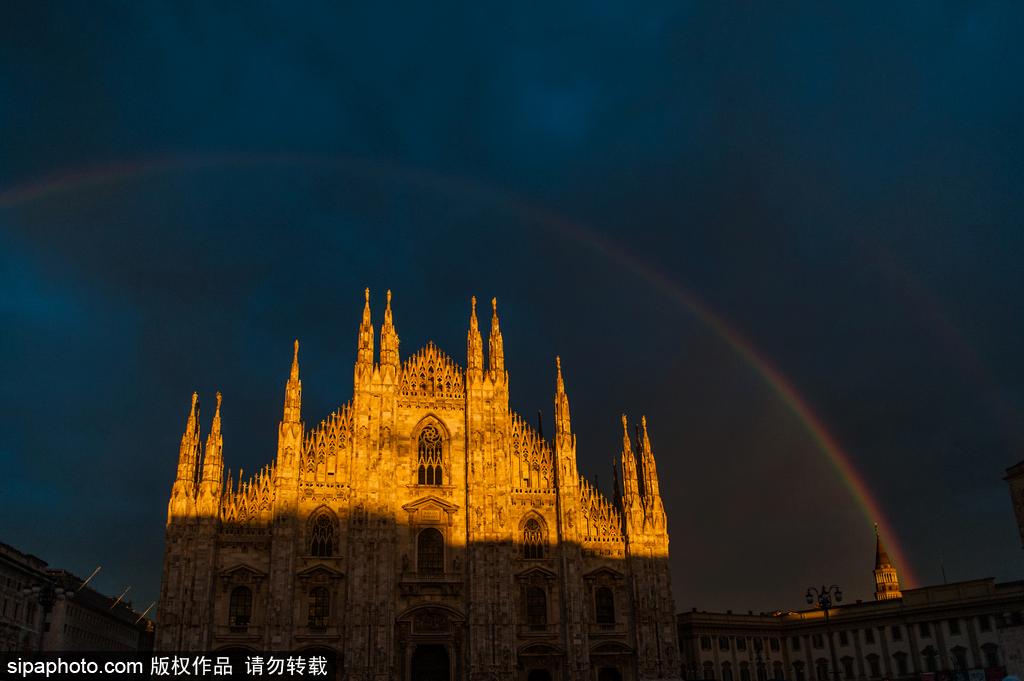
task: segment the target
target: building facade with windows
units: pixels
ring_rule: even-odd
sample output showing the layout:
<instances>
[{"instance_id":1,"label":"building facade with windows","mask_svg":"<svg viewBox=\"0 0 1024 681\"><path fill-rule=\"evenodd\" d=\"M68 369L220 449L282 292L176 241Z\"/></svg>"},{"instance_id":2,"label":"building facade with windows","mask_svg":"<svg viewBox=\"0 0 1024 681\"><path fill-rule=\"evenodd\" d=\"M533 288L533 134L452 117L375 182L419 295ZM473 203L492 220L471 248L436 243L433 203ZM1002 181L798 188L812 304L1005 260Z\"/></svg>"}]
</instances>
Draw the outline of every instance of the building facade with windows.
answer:
<instances>
[{"instance_id":1,"label":"building facade with windows","mask_svg":"<svg viewBox=\"0 0 1024 681\"><path fill-rule=\"evenodd\" d=\"M831 607L827 621L823 609L755 614L711 613L694 611L680 614L678 620L684 676L688 679L731 681L862 681L905 679L936 681L963 679L1003 679L1010 657L1005 633L1018 629L1024 615L1024 582L997 583L990 578L901 591L895 570L879 538L876 545L875 600Z\"/></svg>"},{"instance_id":2,"label":"building facade with windows","mask_svg":"<svg viewBox=\"0 0 1024 681\"><path fill-rule=\"evenodd\" d=\"M0 651L21 652L46 651L130 651L152 649L154 622L132 609L130 602L108 597L92 589L81 579L66 570L50 568L44 560L0 542Z\"/></svg>"},{"instance_id":3,"label":"building facade with windows","mask_svg":"<svg viewBox=\"0 0 1024 681\"><path fill-rule=\"evenodd\" d=\"M674 604L669 581L667 524L645 419L632 437L626 422L612 499L603 495L577 471L576 444L561 367L557 360L553 437L549 440L509 409L509 382L496 306L492 315L486 362L473 299L464 369L431 343L401 362L389 293L376 355L368 290L359 333L352 400L311 429L302 420L297 341L287 386L275 461L247 479L224 472L220 395L205 446L201 442L197 396L193 395L169 504L157 647L166 650L330 650L349 679L629 680L678 678L680 667Z\"/></svg>"}]
</instances>

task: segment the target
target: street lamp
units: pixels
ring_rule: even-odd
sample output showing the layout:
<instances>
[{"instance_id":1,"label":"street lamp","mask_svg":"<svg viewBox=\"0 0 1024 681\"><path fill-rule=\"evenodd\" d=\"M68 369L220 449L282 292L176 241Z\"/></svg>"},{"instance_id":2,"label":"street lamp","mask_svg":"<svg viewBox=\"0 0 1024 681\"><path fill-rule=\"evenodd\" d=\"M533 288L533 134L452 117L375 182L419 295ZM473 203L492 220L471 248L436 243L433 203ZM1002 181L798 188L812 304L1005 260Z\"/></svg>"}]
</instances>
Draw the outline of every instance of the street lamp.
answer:
<instances>
[{"instance_id":1,"label":"street lamp","mask_svg":"<svg viewBox=\"0 0 1024 681\"><path fill-rule=\"evenodd\" d=\"M43 641L48 624L48 617L57 601L74 598L75 592L54 586L53 584L48 582L42 586L36 585L29 587L24 587L21 592L27 597L34 598L41 605L43 614L42 623L39 636L39 650L43 649Z\"/></svg>"},{"instance_id":2,"label":"street lamp","mask_svg":"<svg viewBox=\"0 0 1024 681\"><path fill-rule=\"evenodd\" d=\"M827 635L834 678L839 681L839 675L832 633L829 624L830 610L834 600L837 604L842 601L842 592L838 585L827 586L823 585L819 588L809 587L806 593L806 600L809 605L816 605L823 610L826 634Z\"/></svg>"}]
</instances>

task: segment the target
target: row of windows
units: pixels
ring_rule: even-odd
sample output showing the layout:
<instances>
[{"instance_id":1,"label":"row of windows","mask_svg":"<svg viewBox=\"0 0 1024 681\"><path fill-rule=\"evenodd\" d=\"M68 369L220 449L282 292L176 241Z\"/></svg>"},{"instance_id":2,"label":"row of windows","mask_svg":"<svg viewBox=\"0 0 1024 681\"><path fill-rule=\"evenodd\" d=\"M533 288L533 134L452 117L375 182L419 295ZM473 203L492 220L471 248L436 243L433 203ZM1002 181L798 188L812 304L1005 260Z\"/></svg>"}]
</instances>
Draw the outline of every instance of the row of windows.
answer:
<instances>
[{"instance_id":1,"label":"row of windows","mask_svg":"<svg viewBox=\"0 0 1024 681\"><path fill-rule=\"evenodd\" d=\"M986 668L1000 667L1000 663L997 645L990 643L982 645L983 663ZM960 646L952 648L950 663L954 669L968 670L967 650ZM871 678L881 678L883 674L880 655L872 653L864 657L867 664L866 670ZM909 656L903 652L897 652L892 657L893 669L898 676L907 676L909 672ZM940 661L936 650L929 648L924 651L925 671L931 673L939 671ZM815 663L815 681L830 681L831 677L827 658L819 658ZM857 677L854 658L847 656L840 659L844 679L852 680ZM793 664L793 674L795 681L806 681L804 662L798 661ZM734 681L733 670L730 662L722 662L721 667L722 681ZM782 662L774 662L772 666L774 678L781 681L785 678ZM713 662L704 662L703 679L715 679ZM744 662L740 664L740 681L750 681L750 669L748 663ZM758 671L759 681L763 681L768 672L763 664Z\"/></svg>"},{"instance_id":2,"label":"row of windows","mask_svg":"<svg viewBox=\"0 0 1024 681\"><path fill-rule=\"evenodd\" d=\"M228 624L233 632L245 632L252 622L253 611L252 607L253 599L251 588L238 586L232 589L229 599ZM306 624L310 629L319 630L325 629L328 625L331 610L330 595L329 591L323 587L314 587L307 593L307 620Z\"/></svg>"},{"instance_id":3,"label":"row of windows","mask_svg":"<svg viewBox=\"0 0 1024 681\"><path fill-rule=\"evenodd\" d=\"M948 629L950 635L961 635L961 619L952 618L946 621ZM917 625L920 638L932 638L932 623L922 622ZM982 615L977 618L979 631L984 632L991 631L992 625L990 616ZM903 641L904 631L902 625L892 625L889 630L892 641ZM854 633L858 630L843 630L838 633L840 647L850 645L850 633ZM875 629L871 628L863 628L864 641L869 644L876 643ZM820 649L826 645L822 634L813 634L812 639L812 647ZM800 650L802 639L798 636L792 636L791 641L791 650Z\"/></svg>"},{"instance_id":4,"label":"row of windows","mask_svg":"<svg viewBox=\"0 0 1024 681\"><path fill-rule=\"evenodd\" d=\"M10 589L20 592L27 586L27 583L13 577L8 576L3 578L3 580L0 584Z\"/></svg>"},{"instance_id":5,"label":"row of windows","mask_svg":"<svg viewBox=\"0 0 1024 681\"><path fill-rule=\"evenodd\" d=\"M981 615L977 617L978 630L985 633L992 630L992 621L990 615ZM945 621L950 635L958 635L962 633L960 618L951 618ZM858 630L840 630L838 634L838 642L840 647L845 647L851 645L851 635ZM920 637L926 639L932 637L932 623L922 622L917 625ZM811 634L811 645L817 649L824 649L826 642L822 633ZM892 640L897 641L903 641L903 627L899 625L892 625L889 629ZM876 642L875 628L866 628L862 630L865 643L872 644ZM719 650L730 650L732 637L718 637ZM795 651L801 650L802 640L800 636L791 636L790 641L790 648ZM736 650L745 651L747 646L746 637L735 637ZM706 650L712 649L711 636L701 636L701 649ZM779 640L775 638L769 638L771 649L774 653L779 650ZM761 638L753 638L755 650L761 650Z\"/></svg>"},{"instance_id":6,"label":"row of windows","mask_svg":"<svg viewBox=\"0 0 1024 681\"><path fill-rule=\"evenodd\" d=\"M703 635L700 639L702 650L712 650L711 636ZM737 650L744 651L747 649L747 637L736 637L735 645ZM729 650L731 637L718 637L719 641L719 648L722 650ZM768 638L771 651L776 652L780 651L780 642L778 638ZM763 650L763 640L759 637L752 638L754 650L759 651Z\"/></svg>"}]
</instances>

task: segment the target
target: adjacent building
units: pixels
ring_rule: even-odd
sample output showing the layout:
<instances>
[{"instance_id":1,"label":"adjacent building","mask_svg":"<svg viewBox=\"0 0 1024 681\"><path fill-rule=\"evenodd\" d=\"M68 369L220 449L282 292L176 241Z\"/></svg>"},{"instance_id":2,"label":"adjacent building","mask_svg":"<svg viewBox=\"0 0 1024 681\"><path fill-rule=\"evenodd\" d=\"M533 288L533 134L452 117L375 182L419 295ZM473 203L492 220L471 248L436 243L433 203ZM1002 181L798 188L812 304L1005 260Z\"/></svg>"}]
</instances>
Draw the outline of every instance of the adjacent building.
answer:
<instances>
[{"instance_id":1,"label":"adjacent building","mask_svg":"<svg viewBox=\"0 0 1024 681\"><path fill-rule=\"evenodd\" d=\"M276 460L251 476L224 474L220 394L205 445L201 440L198 395L193 395L169 501L157 647L166 650L325 650L334 653L347 679L607 681L678 678L680 667L674 604L669 580L667 523L646 419L641 419L634 438L624 416L621 455L615 466L615 492L607 498L579 473L568 399L560 361L556 359L553 433L549 439L509 408L510 383L495 300L486 354L473 299L467 333L465 368L431 343L402 361L388 292L377 356L368 290L358 338L352 398L313 428L303 422L297 340L278 431Z\"/></svg>"},{"instance_id":2,"label":"adjacent building","mask_svg":"<svg viewBox=\"0 0 1024 681\"><path fill-rule=\"evenodd\" d=\"M896 570L878 537L874 568L875 601L836 605L826 612L822 609L754 614L715 613L694 611L680 614L678 620L685 678L724 681L862 681L904 679L932 681L955 678L976 680L1003 679L1012 656L1004 640L1024 618L1024 582L996 583L994 579L981 579L901 591Z\"/></svg>"},{"instance_id":3,"label":"adjacent building","mask_svg":"<svg viewBox=\"0 0 1024 681\"><path fill-rule=\"evenodd\" d=\"M128 651L152 649L154 623L131 608L130 603L103 595L84 584L82 580L68 571L50 568L45 561L35 556L23 553L6 544L0 544L0 596L2 603L0 614L0 650L17 652L48 651Z\"/></svg>"},{"instance_id":4,"label":"adjacent building","mask_svg":"<svg viewBox=\"0 0 1024 681\"><path fill-rule=\"evenodd\" d=\"M31 595L34 587L40 589L50 581L46 571L47 563L38 557L24 553L6 544L0 543L0 612L0 651L24 651L37 650L41 644L41 613L38 600Z\"/></svg>"}]
</instances>

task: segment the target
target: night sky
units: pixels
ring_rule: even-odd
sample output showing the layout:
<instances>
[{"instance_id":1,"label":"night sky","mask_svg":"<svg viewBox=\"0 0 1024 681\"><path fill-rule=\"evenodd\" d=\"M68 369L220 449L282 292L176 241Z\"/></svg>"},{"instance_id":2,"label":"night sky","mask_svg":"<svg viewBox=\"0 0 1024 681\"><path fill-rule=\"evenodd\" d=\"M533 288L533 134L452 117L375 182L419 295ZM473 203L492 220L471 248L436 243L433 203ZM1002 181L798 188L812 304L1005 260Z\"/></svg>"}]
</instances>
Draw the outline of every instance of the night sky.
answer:
<instances>
[{"instance_id":1,"label":"night sky","mask_svg":"<svg viewBox=\"0 0 1024 681\"><path fill-rule=\"evenodd\" d=\"M1004 469L1024 457L1022 322L1024 184L1022 6L1016 3L825 3L587 3L553 6L415 4L367 9L324 4L81 3L4 3L0 20L0 540L85 576L103 564L96 586L115 595L128 585L139 610L158 597L166 505L191 392L202 395L204 438L216 389L222 390L226 465L251 471L272 460L294 337L300 338L305 420L310 427L349 399L364 286L371 287L377 331L389 287L404 358L432 339L463 365L470 296L498 297L514 408L532 421L539 407L550 425L555 355L561 354L583 471L609 491L610 462L621 446L620 413L648 416L670 527L676 607L759 611L800 605L809 584L839 583L850 598L871 598L875 519L918 584L985 577L1024 578ZM865 510L809 425L815 418L843 452L880 511Z\"/></svg>"}]
</instances>

